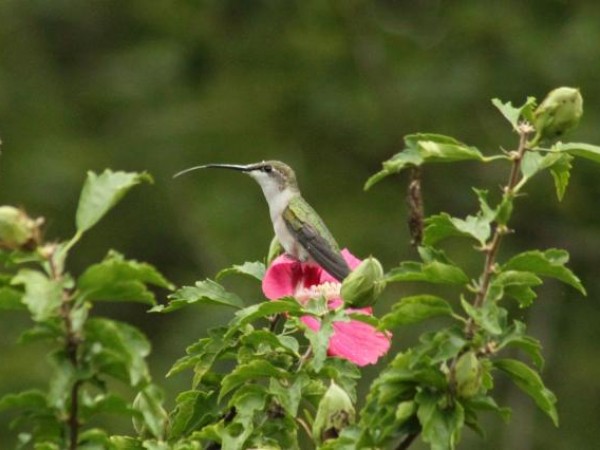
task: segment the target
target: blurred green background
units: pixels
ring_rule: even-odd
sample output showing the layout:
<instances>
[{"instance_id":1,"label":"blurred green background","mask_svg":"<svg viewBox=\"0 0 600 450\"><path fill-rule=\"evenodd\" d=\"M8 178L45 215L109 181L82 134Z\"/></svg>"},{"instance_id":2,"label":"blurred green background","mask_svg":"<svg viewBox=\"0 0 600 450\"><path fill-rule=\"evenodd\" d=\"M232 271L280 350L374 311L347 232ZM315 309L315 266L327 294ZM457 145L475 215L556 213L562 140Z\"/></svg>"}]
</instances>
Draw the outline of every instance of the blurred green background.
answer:
<instances>
[{"instance_id":1,"label":"blurred green background","mask_svg":"<svg viewBox=\"0 0 600 450\"><path fill-rule=\"evenodd\" d=\"M585 101L584 121L568 139L600 144L600 3L593 1L376 1L178 0L167 2L140 0L1 0L0 5L0 136L3 142L0 163L0 203L25 206L30 214L47 218L46 239L67 238L74 232L73 216L86 170L147 170L155 176L156 185L137 188L88 235L72 257L71 271L76 274L114 247L134 259L150 261L178 285L190 284L232 264L263 258L273 233L261 192L251 180L230 172L207 172L173 180L172 174L188 166L212 162L246 163L270 158L284 160L295 168L303 191L341 243L359 256L375 255L388 267L414 256L405 225L405 175L387 180L365 193L361 187L382 161L401 149L402 135L418 131L450 134L489 153L514 146L516 139L489 101L493 96L520 104L528 94L541 98L549 90L562 84L581 88ZM564 202L556 203L550 177L537 178L519 204L513 223L517 233L505 241L502 254L533 248L564 247L572 254L572 266L588 288L587 300L563 285L548 283L530 312L514 311L529 321L531 332L543 341L547 363L543 377L558 396L561 426L557 429L520 394L501 381L496 388L503 403L516 408L509 427L493 416L486 420L488 435L486 442L466 431L461 449L596 449L600 431L600 374L598 310L600 251L599 167L578 160ZM199 308L167 316L148 315L143 306L101 305L96 312L132 322L143 329L153 341L152 370L172 406L174 394L190 385L188 375L164 380L167 369L207 327L226 320L228 312ZM423 178L427 213L443 210L460 216L473 211L477 204L470 185L496 192L507 175L507 167L466 163L427 168ZM48 375L44 346L18 347L15 342L29 320L18 313L0 314L0 394L46 384ZM395 332L395 347L402 350L414 342L419 332L437 325L432 323ZM452 256L475 273L481 264L480 254L451 247ZM257 284L229 279L226 284L255 302L262 298ZM15 434L8 431L9 414L0 414L0 448L12 448ZM387 311L403 290L394 290L379 304L379 312ZM110 423L115 432L130 432L129 423ZM379 369L370 367L362 391Z\"/></svg>"}]
</instances>

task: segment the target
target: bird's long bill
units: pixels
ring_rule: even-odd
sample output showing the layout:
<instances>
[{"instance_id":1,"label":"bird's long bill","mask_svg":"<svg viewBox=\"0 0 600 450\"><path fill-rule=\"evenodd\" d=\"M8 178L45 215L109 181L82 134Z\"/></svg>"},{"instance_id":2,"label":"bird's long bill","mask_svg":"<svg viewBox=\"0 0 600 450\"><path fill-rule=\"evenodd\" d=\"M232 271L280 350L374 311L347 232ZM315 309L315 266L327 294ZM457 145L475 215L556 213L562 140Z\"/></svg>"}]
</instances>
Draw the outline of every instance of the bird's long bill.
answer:
<instances>
[{"instance_id":1,"label":"bird's long bill","mask_svg":"<svg viewBox=\"0 0 600 450\"><path fill-rule=\"evenodd\" d=\"M200 169L215 168L227 169L241 171L248 171L252 169L252 165L245 165L223 164L206 164L208 165L195 166L181 171L175 174L172 178L176 178L187 173Z\"/></svg>"}]
</instances>

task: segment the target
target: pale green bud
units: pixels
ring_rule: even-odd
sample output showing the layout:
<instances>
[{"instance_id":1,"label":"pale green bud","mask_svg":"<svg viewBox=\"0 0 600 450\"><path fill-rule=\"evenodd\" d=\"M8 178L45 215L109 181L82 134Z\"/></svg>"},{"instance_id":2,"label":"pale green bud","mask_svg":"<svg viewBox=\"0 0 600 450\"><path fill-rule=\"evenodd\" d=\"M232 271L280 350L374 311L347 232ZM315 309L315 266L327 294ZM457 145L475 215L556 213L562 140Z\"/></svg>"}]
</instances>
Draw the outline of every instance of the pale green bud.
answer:
<instances>
[{"instance_id":1,"label":"pale green bud","mask_svg":"<svg viewBox=\"0 0 600 450\"><path fill-rule=\"evenodd\" d=\"M473 351L469 351L460 356L454 368L454 380L456 384L456 391L459 397L468 398L473 396L480 392L482 381L482 369L481 364L477 357Z\"/></svg>"},{"instance_id":2,"label":"pale green bud","mask_svg":"<svg viewBox=\"0 0 600 450\"><path fill-rule=\"evenodd\" d=\"M313 437L319 443L329 439L337 437L344 428L355 422L356 414L354 406L347 392L339 386L332 380L330 386L320 401L315 419L313 425Z\"/></svg>"},{"instance_id":3,"label":"pale green bud","mask_svg":"<svg viewBox=\"0 0 600 450\"><path fill-rule=\"evenodd\" d=\"M577 125L583 113L583 100L579 89L568 87L561 87L551 91L534 112L534 124L538 137L545 138L557 138Z\"/></svg>"},{"instance_id":4,"label":"pale green bud","mask_svg":"<svg viewBox=\"0 0 600 450\"><path fill-rule=\"evenodd\" d=\"M373 305L385 287L384 272L379 261L373 257L369 257L361 262L345 279L342 284L341 291L341 295L346 305L354 307L364 307Z\"/></svg>"},{"instance_id":5,"label":"pale green bud","mask_svg":"<svg viewBox=\"0 0 600 450\"><path fill-rule=\"evenodd\" d=\"M27 216L26 212L11 206L0 206L0 246L11 249L15 249L25 247L33 242L37 241L39 234L38 225L39 227L39 221L34 220Z\"/></svg>"}]
</instances>

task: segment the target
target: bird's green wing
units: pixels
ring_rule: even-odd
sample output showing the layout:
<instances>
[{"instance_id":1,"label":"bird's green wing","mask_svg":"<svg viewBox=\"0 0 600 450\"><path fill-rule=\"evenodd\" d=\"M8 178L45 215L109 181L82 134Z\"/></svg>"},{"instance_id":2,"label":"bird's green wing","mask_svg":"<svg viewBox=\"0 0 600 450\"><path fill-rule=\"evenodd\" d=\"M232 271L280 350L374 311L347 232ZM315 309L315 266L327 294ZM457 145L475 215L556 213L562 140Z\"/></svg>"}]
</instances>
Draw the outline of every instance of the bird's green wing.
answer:
<instances>
[{"instance_id":1,"label":"bird's green wing","mask_svg":"<svg viewBox=\"0 0 600 450\"><path fill-rule=\"evenodd\" d=\"M297 198L292 200L283 213L283 218L289 230L298 240L312 258L316 262L326 271L337 280L342 281L350 272L350 268L340 253L339 248L335 240L318 215L302 198Z\"/></svg>"}]
</instances>

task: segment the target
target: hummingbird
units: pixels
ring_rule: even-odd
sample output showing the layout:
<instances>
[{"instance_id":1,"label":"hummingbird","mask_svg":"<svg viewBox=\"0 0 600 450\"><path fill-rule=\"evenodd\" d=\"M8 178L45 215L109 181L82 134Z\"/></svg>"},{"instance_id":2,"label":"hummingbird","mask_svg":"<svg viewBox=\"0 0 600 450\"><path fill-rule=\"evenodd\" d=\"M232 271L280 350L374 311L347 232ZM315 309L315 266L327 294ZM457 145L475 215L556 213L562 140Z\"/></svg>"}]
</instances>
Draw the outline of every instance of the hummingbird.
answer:
<instances>
[{"instance_id":1,"label":"hummingbird","mask_svg":"<svg viewBox=\"0 0 600 450\"><path fill-rule=\"evenodd\" d=\"M287 254L294 259L304 262L315 262L338 281L342 281L351 271L348 265L342 256L337 242L319 215L302 196L299 189L294 171L288 165L279 161L271 160L246 165L226 164L209 164L188 168L174 175L176 177L198 169L210 169L214 168L240 171L249 175L260 185L269 207L270 216L277 239Z\"/></svg>"}]
</instances>

